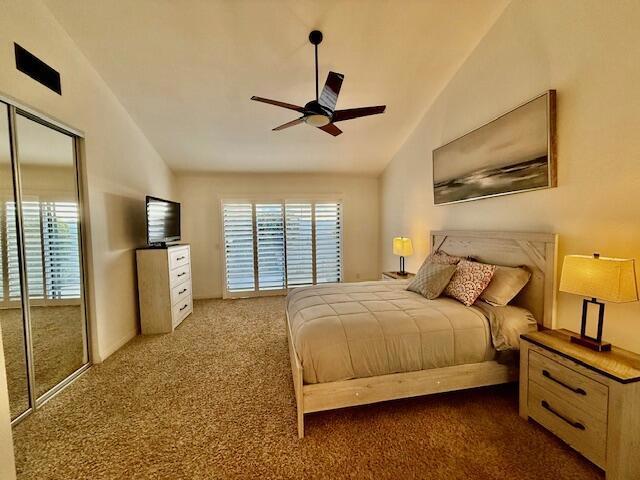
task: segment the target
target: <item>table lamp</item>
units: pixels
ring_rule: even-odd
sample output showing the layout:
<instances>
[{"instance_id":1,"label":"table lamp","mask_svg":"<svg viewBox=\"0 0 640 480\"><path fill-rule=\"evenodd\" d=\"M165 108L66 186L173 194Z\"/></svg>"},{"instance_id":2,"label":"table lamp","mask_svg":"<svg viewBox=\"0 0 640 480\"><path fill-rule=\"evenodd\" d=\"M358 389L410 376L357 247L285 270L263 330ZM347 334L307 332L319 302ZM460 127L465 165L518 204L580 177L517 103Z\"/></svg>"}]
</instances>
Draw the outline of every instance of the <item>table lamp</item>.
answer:
<instances>
[{"instance_id":1,"label":"table lamp","mask_svg":"<svg viewBox=\"0 0 640 480\"><path fill-rule=\"evenodd\" d=\"M618 303L638 301L634 260L602 257L595 252L593 256L577 255L567 255L564 259L560 287L560 291L587 297L583 300L581 329L580 336L571 336L571 342L599 351L611 351L611 343L602 342L602 334L605 304L597 299L605 301ZM587 315L589 303L599 306L597 335L594 339L586 334Z\"/></svg>"},{"instance_id":2,"label":"table lamp","mask_svg":"<svg viewBox=\"0 0 640 480\"><path fill-rule=\"evenodd\" d=\"M406 277L405 264L405 256L409 256L413 254L413 250L412 243L410 239L405 237L395 237L393 240L393 254L399 256L400 256L400 269L399 274Z\"/></svg>"}]
</instances>

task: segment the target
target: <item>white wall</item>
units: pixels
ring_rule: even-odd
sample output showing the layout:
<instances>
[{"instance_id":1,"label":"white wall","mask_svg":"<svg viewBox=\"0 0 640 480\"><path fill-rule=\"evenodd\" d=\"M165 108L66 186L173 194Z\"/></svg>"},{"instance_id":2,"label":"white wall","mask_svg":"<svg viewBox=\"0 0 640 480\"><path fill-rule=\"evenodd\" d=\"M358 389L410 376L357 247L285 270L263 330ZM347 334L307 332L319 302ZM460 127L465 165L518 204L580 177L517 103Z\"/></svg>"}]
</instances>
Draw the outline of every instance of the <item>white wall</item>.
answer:
<instances>
[{"instance_id":1,"label":"white wall","mask_svg":"<svg viewBox=\"0 0 640 480\"><path fill-rule=\"evenodd\" d=\"M45 6L36 0L0 0L0 92L16 99L85 132L85 172L88 189L87 202L90 224L89 262L93 281L89 285L92 292L93 351L96 362L104 359L137 333L137 309L134 248L144 243L144 195L148 193L164 197L173 197L174 176L107 86ZM55 94L15 69L13 42L18 43L58 70L62 77L62 96Z\"/></svg>"},{"instance_id":2,"label":"white wall","mask_svg":"<svg viewBox=\"0 0 640 480\"><path fill-rule=\"evenodd\" d=\"M196 298L213 298L222 296L223 284L222 260L220 248L220 198L238 195L278 195L293 196L307 194L312 195L337 194L343 202L344 229L343 234L343 273L346 281L371 280L379 277L378 250L378 182L376 178L344 175L278 174L181 174L177 176L178 196L182 204L182 219L183 241L191 243L193 291Z\"/></svg>"},{"instance_id":3,"label":"white wall","mask_svg":"<svg viewBox=\"0 0 640 480\"><path fill-rule=\"evenodd\" d=\"M415 271L428 251L427 237L430 230L443 228L464 229L490 229L557 232L560 236L560 263L565 254L599 252L603 255L640 259L640 45L638 34L640 22L640 2L629 0L604 1L598 0L514 0L437 98L413 133L393 159L381 177L381 227L382 267L392 268L396 261L386 246L392 236L402 234L416 240L416 254L407 260L408 267ZM558 91L558 188L445 206L433 207L431 153L433 149L551 87ZM604 335L613 343L640 353L640 304L607 304ZM580 298L560 292L558 299L558 326L575 330L579 327Z\"/></svg>"}]
</instances>

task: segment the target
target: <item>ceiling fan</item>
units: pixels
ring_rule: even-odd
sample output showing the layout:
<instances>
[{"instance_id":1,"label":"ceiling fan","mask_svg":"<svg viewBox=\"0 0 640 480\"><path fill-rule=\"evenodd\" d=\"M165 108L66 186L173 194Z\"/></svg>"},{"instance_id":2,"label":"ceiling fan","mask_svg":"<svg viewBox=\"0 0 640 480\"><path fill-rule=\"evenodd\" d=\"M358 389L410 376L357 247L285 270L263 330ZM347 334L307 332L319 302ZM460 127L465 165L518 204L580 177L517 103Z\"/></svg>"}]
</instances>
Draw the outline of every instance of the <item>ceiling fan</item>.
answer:
<instances>
[{"instance_id":1,"label":"ceiling fan","mask_svg":"<svg viewBox=\"0 0 640 480\"><path fill-rule=\"evenodd\" d=\"M322 42L323 36L319 30L313 30L309 36L309 40L315 47L315 71L316 99L306 103L304 107L292 104L260 97L252 96L251 100L265 103L296 111L303 115L299 118L274 128L273 131L279 131L303 123L316 127L334 136L340 135L342 131L334 124L338 122L383 113L386 107L385 105L337 110L335 109L338 97L344 78L343 74L330 71L322 91L318 96L318 45Z\"/></svg>"}]
</instances>

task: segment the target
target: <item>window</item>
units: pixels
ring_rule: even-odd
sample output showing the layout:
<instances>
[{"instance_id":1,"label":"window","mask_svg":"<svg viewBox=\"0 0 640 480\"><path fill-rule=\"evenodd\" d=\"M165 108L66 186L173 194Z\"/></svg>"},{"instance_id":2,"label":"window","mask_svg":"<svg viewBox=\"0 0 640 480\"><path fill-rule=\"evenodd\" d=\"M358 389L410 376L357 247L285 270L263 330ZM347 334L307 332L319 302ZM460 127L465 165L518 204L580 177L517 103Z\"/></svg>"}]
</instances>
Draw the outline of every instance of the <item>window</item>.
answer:
<instances>
[{"instance_id":1,"label":"window","mask_svg":"<svg viewBox=\"0 0 640 480\"><path fill-rule=\"evenodd\" d=\"M226 296L239 296L261 292L279 292L291 288L319 283L340 282L342 278L341 205L336 202L230 202L224 201L222 206L223 214Z\"/></svg>"},{"instance_id":2,"label":"window","mask_svg":"<svg viewBox=\"0 0 640 480\"><path fill-rule=\"evenodd\" d=\"M226 287L228 292L247 292L255 290L254 245L253 222L253 206L249 203L244 204L224 204L223 213L224 243L225 241Z\"/></svg>"},{"instance_id":3,"label":"window","mask_svg":"<svg viewBox=\"0 0 640 480\"><path fill-rule=\"evenodd\" d=\"M341 235L340 210L339 205L329 203L315 204L315 240L316 262L316 273L317 283L328 283L340 281L342 268L341 259Z\"/></svg>"},{"instance_id":4,"label":"window","mask_svg":"<svg viewBox=\"0 0 640 480\"><path fill-rule=\"evenodd\" d=\"M31 300L50 300L79 299L81 295L80 286L78 211L77 204L72 202L43 202L29 200L22 202L23 212L25 251L29 296ZM6 248L6 270L3 268L2 283L2 300L20 301L20 279L15 221L16 209L15 202L5 202L3 223L5 228L5 243L0 246Z\"/></svg>"},{"instance_id":5,"label":"window","mask_svg":"<svg viewBox=\"0 0 640 480\"><path fill-rule=\"evenodd\" d=\"M313 284L314 273L313 250L312 204L291 203L285 205L286 219L286 239L287 283L289 287L304 286Z\"/></svg>"},{"instance_id":6,"label":"window","mask_svg":"<svg viewBox=\"0 0 640 480\"><path fill-rule=\"evenodd\" d=\"M286 288L285 237L283 211L283 204L255 204L255 219L257 243L257 258L258 284L259 290L281 290Z\"/></svg>"}]
</instances>

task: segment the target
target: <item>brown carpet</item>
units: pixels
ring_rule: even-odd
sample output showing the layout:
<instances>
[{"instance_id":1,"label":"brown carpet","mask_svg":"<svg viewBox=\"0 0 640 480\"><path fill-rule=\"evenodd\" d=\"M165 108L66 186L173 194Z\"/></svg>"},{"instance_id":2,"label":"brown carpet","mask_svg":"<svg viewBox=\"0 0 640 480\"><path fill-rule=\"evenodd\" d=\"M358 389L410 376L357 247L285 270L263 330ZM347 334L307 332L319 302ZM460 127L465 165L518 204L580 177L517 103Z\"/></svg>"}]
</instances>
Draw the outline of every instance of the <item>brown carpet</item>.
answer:
<instances>
[{"instance_id":1,"label":"brown carpet","mask_svg":"<svg viewBox=\"0 0 640 480\"><path fill-rule=\"evenodd\" d=\"M97 365L55 399L14 429L18 470L20 479L118 479L301 478L552 479L603 479L603 473L542 428L518 418L515 386L492 387L307 415L307 438L297 440L295 411L281 297L228 301L216 300L196 302L194 313L171 335L136 338L101 365Z\"/></svg>"}]
</instances>

